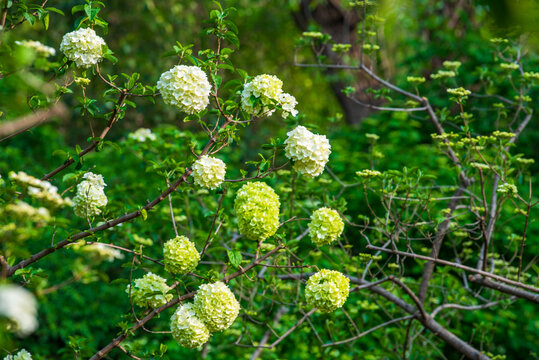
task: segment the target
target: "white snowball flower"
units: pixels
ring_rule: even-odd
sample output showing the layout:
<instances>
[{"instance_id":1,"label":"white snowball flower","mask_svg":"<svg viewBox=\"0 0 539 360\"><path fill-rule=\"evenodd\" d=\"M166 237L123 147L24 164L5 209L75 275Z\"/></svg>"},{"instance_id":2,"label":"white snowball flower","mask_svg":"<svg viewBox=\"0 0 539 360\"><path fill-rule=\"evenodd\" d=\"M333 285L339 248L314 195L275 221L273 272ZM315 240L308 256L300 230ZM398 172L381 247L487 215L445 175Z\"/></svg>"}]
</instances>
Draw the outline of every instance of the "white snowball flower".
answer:
<instances>
[{"instance_id":1,"label":"white snowball flower","mask_svg":"<svg viewBox=\"0 0 539 360\"><path fill-rule=\"evenodd\" d=\"M50 183L51 182L41 180L29 175L22 171L16 173L12 171L8 174L10 179L27 191L28 195L44 202L53 207L71 206L71 200L68 198L62 198L58 192L58 188Z\"/></svg>"},{"instance_id":2,"label":"white snowball flower","mask_svg":"<svg viewBox=\"0 0 539 360\"><path fill-rule=\"evenodd\" d=\"M102 175L87 172L83 178L86 179L77 185L77 194L73 200L75 214L81 217L94 216L101 213L101 208L107 205L108 200L104 192L105 185Z\"/></svg>"},{"instance_id":3,"label":"white snowball flower","mask_svg":"<svg viewBox=\"0 0 539 360\"><path fill-rule=\"evenodd\" d=\"M129 134L128 137L131 139L141 142L146 142L147 140L152 141L156 140L156 135L150 130L152 129L144 128L139 128L134 132Z\"/></svg>"},{"instance_id":4,"label":"white snowball flower","mask_svg":"<svg viewBox=\"0 0 539 360\"><path fill-rule=\"evenodd\" d=\"M103 56L103 51L102 47L106 44L104 40L96 34L94 30L89 28L81 28L81 29L65 34L60 45L60 49L69 60L74 61L77 67L86 68L96 64L102 60Z\"/></svg>"},{"instance_id":5,"label":"white snowball flower","mask_svg":"<svg viewBox=\"0 0 539 360\"><path fill-rule=\"evenodd\" d=\"M37 53L37 55L45 57L53 56L56 54L56 50L53 48L45 45L38 41L30 40L23 40L21 41L15 41L16 44L22 46L32 49Z\"/></svg>"},{"instance_id":6,"label":"white snowball flower","mask_svg":"<svg viewBox=\"0 0 539 360\"><path fill-rule=\"evenodd\" d=\"M245 84L241 97L242 109L257 116L271 116L275 110L271 108L279 102L279 98L282 93L282 81L273 75L262 74L255 77L249 82ZM257 98L259 103L254 108L251 101L251 97Z\"/></svg>"},{"instance_id":7,"label":"white snowball flower","mask_svg":"<svg viewBox=\"0 0 539 360\"><path fill-rule=\"evenodd\" d=\"M217 158L211 157L206 155L202 155L199 159L195 161L192 167L193 171L192 175L193 175L195 184L210 189L214 189L221 185L225 178L226 168L226 164L221 160Z\"/></svg>"},{"instance_id":8,"label":"white snowball flower","mask_svg":"<svg viewBox=\"0 0 539 360\"><path fill-rule=\"evenodd\" d=\"M327 138L323 135L314 134L303 126L297 126L295 129L287 133L288 137L285 141L285 155L294 162L294 166L295 170L307 176L314 177L322 173L331 153L331 147Z\"/></svg>"},{"instance_id":9,"label":"white snowball flower","mask_svg":"<svg viewBox=\"0 0 539 360\"><path fill-rule=\"evenodd\" d=\"M168 71L164 72L157 83L157 87L161 94L165 103L178 107L182 111L188 114L193 114L198 113L205 109L209 103L209 98L211 87L206 74L198 67L194 66L177 65Z\"/></svg>"},{"instance_id":10,"label":"white snowball flower","mask_svg":"<svg viewBox=\"0 0 539 360\"><path fill-rule=\"evenodd\" d=\"M19 200L12 204L6 205L2 212L3 213L9 214L22 220L30 220L38 222L41 221L46 221L50 220L50 214L48 210L43 207L35 208L27 203Z\"/></svg>"},{"instance_id":11,"label":"white snowball flower","mask_svg":"<svg viewBox=\"0 0 539 360\"><path fill-rule=\"evenodd\" d=\"M150 272L146 274L141 278L134 280L134 285L131 291L131 298L133 303L143 308L147 308L149 307L154 308L162 306L173 298L173 295L168 293L171 289L166 283L165 279ZM126 289L126 293L129 293L131 287L129 284Z\"/></svg>"},{"instance_id":12,"label":"white snowball flower","mask_svg":"<svg viewBox=\"0 0 539 360\"><path fill-rule=\"evenodd\" d=\"M289 114L293 116L294 118L298 113L298 112L295 108L295 107L298 103L294 96L291 95L287 93L282 93L279 97L279 102L281 105L283 110L282 115L283 119L284 118L288 117Z\"/></svg>"},{"instance_id":13,"label":"white snowball flower","mask_svg":"<svg viewBox=\"0 0 539 360\"><path fill-rule=\"evenodd\" d=\"M21 336L27 336L34 332L38 328L37 311L37 302L33 294L27 290L21 287L13 285L0 285L0 316L4 316L13 321L15 325L14 331Z\"/></svg>"},{"instance_id":14,"label":"white snowball flower","mask_svg":"<svg viewBox=\"0 0 539 360\"><path fill-rule=\"evenodd\" d=\"M181 306L179 306L171 318L171 329L173 337L178 343L181 346L189 348L196 348L201 346L209 340L210 333L206 326L198 319L191 303L186 303Z\"/></svg>"},{"instance_id":15,"label":"white snowball flower","mask_svg":"<svg viewBox=\"0 0 539 360\"><path fill-rule=\"evenodd\" d=\"M13 355L8 355L3 359L6 360L32 360L32 356L29 352L24 349L21 349L17 354Z\"/></svg>"}]
</instances>

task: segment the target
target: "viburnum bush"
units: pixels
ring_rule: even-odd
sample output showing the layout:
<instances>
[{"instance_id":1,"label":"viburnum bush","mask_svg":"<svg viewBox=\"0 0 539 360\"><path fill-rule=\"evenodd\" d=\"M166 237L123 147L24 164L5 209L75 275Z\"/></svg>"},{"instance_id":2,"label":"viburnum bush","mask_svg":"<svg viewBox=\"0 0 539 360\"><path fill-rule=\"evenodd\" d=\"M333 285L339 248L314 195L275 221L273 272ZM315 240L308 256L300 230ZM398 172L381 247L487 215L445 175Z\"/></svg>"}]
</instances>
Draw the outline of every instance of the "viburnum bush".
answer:
<instances>
[{"instance_id":1,"label":"viburnum bush","mask_svg":"<svg viewBox=\"0 0 539 360\"><path fill-rule=\"evenodd\" d=\"M301 111L309 106L292 94L293 85L273 74L249 74L236 66L235 57L240 55L237 25L231 20L235 8L224 8L216 1L203 30L201 46L176 42L153 66L155 74L121 72L131 60L119 56L106 44L109 35L123 30L108 23L104 2L88 0L69 9L78 17L70 30L57 40L56 48L12 35L20 24L41 22L47 30L51 13L60 21L63 11L46 5L26 6L25 2L1 1L0 85L14 86L19 76L28 80L26 103L39 119L57 115L69 105L85 127L88 145L52 149L57 166L38 173L12 163L1 171L0 244L0 346L6 359L85 358L181 358L190 352L218 359L238 357L292 358L302 352L313 358L399 358L453 352L448 358L503 359L496 347L484 347L464 313L510 308L523 302L538 303L536 246L529 234L538 202L532 191L531 160L514 148L517 141L533 118L538 74L526 62L522 44L498 37L490 41L495 64L478 70L473 82L460 77L464 61L445 60L433 74L411 74L393 84L375 72L381 46L374 36L381 20L371 1L350 1L346 10L362 19L350 44L339 43L317 29L304 32L290 51L298 67L361 73L372 84L365 90L352 83L342 91L350 100L367 109L391 113L432 128L432 135L421 142L429 146L409 155L427 163L422 168L384 160L384 139L373 133L360 133L351 141L367 144L359 155L313 123ZM148 128L128 123L138 115L149 118L154 108L163 107L181 121ZM383 328L386 333L359 355L353 345ZM273 138L263 128L269 123L280 130ZM36 144L30 155L40 151L56 144ZM76 331L79 317L94 319ZM48 308L37 325L40 301ZM288 341L298 346L280 356ZM479 118L488 116L494 119L486 128ZM26 134L17 130L1 141ZM47 349L37 346L41 338L50 343ZM67 292L72 285L90 290ZM21 155L7 148L5 157ZM109 141L109 133L122 133Z\"/></svg>"}]
</instances>

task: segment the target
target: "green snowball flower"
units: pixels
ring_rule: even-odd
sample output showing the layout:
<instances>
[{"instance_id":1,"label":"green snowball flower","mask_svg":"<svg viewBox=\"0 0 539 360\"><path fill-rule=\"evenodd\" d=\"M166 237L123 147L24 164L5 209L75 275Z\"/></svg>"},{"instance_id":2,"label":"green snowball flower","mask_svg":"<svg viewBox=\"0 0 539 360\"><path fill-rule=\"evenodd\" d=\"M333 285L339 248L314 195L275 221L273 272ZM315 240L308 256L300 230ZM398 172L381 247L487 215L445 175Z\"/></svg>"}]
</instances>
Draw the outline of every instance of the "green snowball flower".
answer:
<instances>
[{"instance_id":1,"label":"green snowball flower","mask_svg":"<svg viewBox=\"0 0 539 360\"><path fill-rule=\"evenodd\" d=\"M206 326L210 332L222 331L230 327L236 318L240 309L240 305L231 291L223 282L217 282L213 284L204 284L200 286L194 298L194 309L197 316Z\"/></svg>"},{"instance_id":2,"label":"green snowball flower","mask_svg":"<svg viewBox=\"0 0 539 360\"><path fill-rule=\"evenodd\" d=\"M162 306L173 298L173 294L168 294L170 287L166 284L166 280L161 277L150 272L145 275L141 278L135 280L133 288L131 290L131 298L133 303L143 308L154 308ZM130 289L130 285L128 285L126 291L128 294Z\"/></svg>"},{"instance_id":3,"label":"green snowball flower","mask_svg":"<svg viewBox=\"0 0 539 360\"><path fill-rule=\"evenodd\" d=\"M164 261L166 270L175 274L185 274L194 270L197 266L200 259L200 255L195 246L186 236L179 236L164 243Z\"/></svg>"},{"instance_id":4,"label":"green snowball flower","mask_svg":"<svg viewBox=\"0 0 539 360\"><path fill-rule=\"evenodd\" d=\"M275 234L279 225L279 216L280 206L279 197L272 188L262 182L252 182L244 185L237 193L234 206L235 213L238 218L239 231L248 238L254 240L261 241Z\"/></svg>"},{"instance_id":5,"label":"green snowball flower","mask_svg":"<svg viewBox=\"0 0 539 360\"><path fill-rule=\"evenodd\" d=\"M307 282L306 289L306 297L307 303L311 306L318 308L321 312L326 313L332 312L343 306L349 294L349 284L350 280L341 273L333 270L322 269L317 273L311 276Z\"/></svg>"},{"instance_id":6,"label":"green snowball flower","mask_svg":"<svg viewBox=\"0 0 539 360\"><path fill-rule=\"evenodd\" d=\"M171 318L171 323L170 325L173 337L177 341L179 345L188 348L196 348L201 346L209 340L210 334L206 326L198 319L191 303L187 303L177 308L177 309Z\"/></svg>"},{"instance_id":7,"label":"green snowball flower","mask_svg":"<svg viewBox=\"0 0 539 360\"><path fill-rule=\"evenodd\" d=\"M312 240L317 246L321 246L329 244L337 239L343 233L344 224L338 212L329 208L325 207L317 210L311 215L311 221L309 224L309 232Z\"/></svg>"}]
</instances>

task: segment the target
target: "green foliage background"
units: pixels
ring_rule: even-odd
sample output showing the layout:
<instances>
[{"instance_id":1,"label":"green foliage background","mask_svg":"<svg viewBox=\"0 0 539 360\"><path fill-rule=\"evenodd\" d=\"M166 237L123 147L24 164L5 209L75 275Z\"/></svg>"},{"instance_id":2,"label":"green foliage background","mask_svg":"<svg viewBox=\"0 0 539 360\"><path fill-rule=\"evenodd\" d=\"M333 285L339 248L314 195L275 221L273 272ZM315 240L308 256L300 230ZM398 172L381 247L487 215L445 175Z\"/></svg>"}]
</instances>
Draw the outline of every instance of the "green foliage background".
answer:
<instances>
[{"instance_id":1,"label":"green foliage background","mask_svg":"<svg viewBox=\"0 0 539 360\"><path fill-rule=\"evenodd\" d=\"M328 166L344 183L357 183L356 171L371 167L372 149L366 133L377 134L375 168L381 171L419 168L425 174L437 176L437 182L456 187L455 169L430 138L434 130L423 114L375 112L359 124L347 124L322 69L295 68L293 58L296 40L300 35L291 15L300 2L233 0L225 3L238 9L232 17L239 29L240 47L233 55L233 64L253 75L264 73L277 75L299 102L300 122L328 136L333 149ZM5 340L2 350L24 347L37 359L87 358L117 335L121 328L133 321L125 288L129 278L132 256L109 263L67 247L32 266L32 270L14 280L24 283L38 295L40 327L36 333L22 340ZM486 89L478 84L482 68L495 69L499 61L492 56L491 37L519 38L518 30L497 27L488 3L478 2L471 5L472 11L457 14L457 25L451 27L443 13L444 1L384 1L379 10L385 17L380 52L372 57L397 85L410 89L406 76L427 76L437 71L445 59L462 61L457 84L475 92L487 91L507 96L514 95L508 81L494 81ZM189 144L203 144L204 139L194 122L183 122L183 116L157 98L155 104L144 98L134 100L136 105L112 130L107 139L121 147L105 144L101 151L87 155L80 171L95 169L105 177L109 202L105 216L136 210L166 188L165 180L154 170L172 158L182 167L192 159ZM140 73L143 84L155 84L161 73L173 66L178 59L161 57L175 42L194 43L196 51L215 45L202 34L209 11L215 7L210 1L141 0L108 2L101 15L109 22L108 35L101 34L120 61L116 64L104 62L102 73ZM462 339L470 339L481 349L513 359L537 359L538 307L521 300L513 304L474 312L455 312L443 320ZM8 172L22 170L38 177L59 165L66 157L58 149L73 153L77 144L83 147L89 135L88 118L72 111L68 119L51 121L0 144L0 174L5 178ZM351 344L321 349L311 326L302 326L275 349L262 351L261 359L398 359L396 344L404 342L407 322L383 328ZM314 181L299 177L294 184L298 216L305 217L323 204L336 207L353 222L368 214L363 192L354 187L343 189L327 171ZM354 272L367 245L355 229L347 225L342 248L316 250L307 236L298 242L292 240L305 229L306 225L293 222L281 228L278 234L309 264ZM99 240L139 250L141 246L138 236L152 241L142 249L148 255L159 259L161 245L173 236L167 202L161 203L143 222L142 218L95 236ZM190 184L175 193L173 203L179 229L201 248L216 210L221 192L201 190ZM256 159L259 152L269 157L272 150L259 150L273 138L284 139L291 126L275 116L241 129L242 141L224 150L220 156L228 165L227 178L241 178L240 166L253 172L254 167L242 163ZM35 39L58 49L63 34L72 30L76 16L69 10L81 1L50 1L50 5L62 10L66 16L51 12L48 31L38 22L32 26L28 22L3 35L2 53L9 52L5 45L21 39ZM24 71L0 80L0 122L9 121L29 112L28 97L42 83L49 65L36 72L37 81ZM35 228L31 222L17 224L29 239L13 246L14 260L24 258L76 230L84 230L88 225L65 209L54 226ZM213 336L207 352L207 359L249 359L254 349L233 346L241 333L257 341L267 329L252 322L238 320L229 331ZM152 334L140 331L125 342L125 348L143 358L181 359L187 356L199 357L200 352L180 348L168 334ZM352 293L344 308L364 331L388 319L385 313L399 312L393 304L365 292ZM282 334L301 317L303 291L273 276L262 282L269 293L280 291L286 311L275 330ZM329 315L316 314L311 321L325 341L347 338L354 332L342 311ZM233 198L239 184L229 184L220 215L224 225L208 255L220 257L234 234ZM536 186L538 125L534 118L513 151L535 159L535 164L516 181L519 188L526 189L528 176ZM423 333L418 339L425 347L415 346L410 359L459 358L447 345ZM465 299L467 295L457 284L460 280L448 269L440 268L431 286L444 286L452 291L436 301ZM243 309L239 317L270 321L278 306L258 292L252 308ZM429 81L420 87L435 107L453 109L441 82ZM281 197L282 204L291 203L292 176L281 171L267 181ZM159 136L154 148L125 139L128 133L140 127L150 127ZM513 234L521 232L522 221L508 216L509 220L498 227L494 241L504 243ZM526 250L530 260L538 251L537 209L532 210ZM476 133L493 131L494 114L479 110L473 125ZM420 278L423 263L409 259L402 263L405 277ZM151 322L151 330L168 330L170 310ZM528 69L539 70L532 37L525 60ZM106 88L95 79L85 95L98 99ZM72 168L54 179L61 192L72 184L64 174L77 172ZM232 243L235 249L253 254L253 244L244 238ZM146 271L163 272L151 263L142 263L132 276L142 276ZM45 295L43 291L74 277L78 280ZM77 103L77 90L62 99L72 109ZM231 288L253 287L245 278L232 281ZM537 89L533 90L529 107L537 109ZM210 275L216 271L215 266L201 264L201 270ZM28 61L28 54L20 53L13 58L20 64ZM435 190L437 196L450 196L451 188ZM181 283L180 291L197 288L195 283ZM110 111L109 104L98 102L99 113ZM341 263L345 252L352 254L351 262ZM531 278L537 280L537 265L529 271ZM109 358L120 358L124 355L116 349ZM344 71L336 76L350 80L350 74ZM392 259L384 254L379 268ZM103 118L93 123L99 130L104 124ZM300 306L289 305L299 295ZM384 211L378 202L374 211Z\"/></svg>"}]
</instances>

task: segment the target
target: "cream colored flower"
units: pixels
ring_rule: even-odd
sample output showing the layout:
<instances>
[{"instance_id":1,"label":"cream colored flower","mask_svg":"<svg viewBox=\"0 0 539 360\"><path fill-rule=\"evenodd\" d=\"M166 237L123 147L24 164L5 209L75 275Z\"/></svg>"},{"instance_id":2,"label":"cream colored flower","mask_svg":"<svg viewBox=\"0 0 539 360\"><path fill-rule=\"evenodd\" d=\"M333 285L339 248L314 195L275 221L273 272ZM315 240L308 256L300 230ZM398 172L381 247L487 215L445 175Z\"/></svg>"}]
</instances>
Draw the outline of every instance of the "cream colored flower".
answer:
<instances>
[{"instance_id":1,"label":"cream colored flower","mask_svg":"<svg viewBox=\"0 0 539 360\"><path fill-rule=\"evenodd\" d=\"M12 330L21 336L27 336L34 332L38 328L37 311L37 302L33 294L27 290L21 287L13 285L0 285L0 316L3 316L11 320L15 326Z\"/></svg>"},{"instance_id":2,"label":"cream colored flower","mask_svg":"<svg viewBox=\"0 0 539 360\"><path fill-rule=\"evenodd\" d=\"M287 133L288 137L285 141L285 155L294 162L294 169L299 172L307 176L316 177L322 173L331 153L331 147L327 138L323 135L314 134L303 126L297 126L295 129Z\"/></svg>"},{"instance_id":3,"label":"cream colored flower","mask_svg":"<svg viewBox=\"0 0 539 360\"><path fill-rule=\"evenodd\" d=\"M193 114L201 112L208 106L211 87L206 74L198 67L194 66L177 65L168 71L164 72L157 83L157 87L161 94L165 103L172 105L178 108L182 111L188 114Z\"/></svg>"},{"instance_id":4,"label":"cream colored flower","mask_svg":"<svg viewBox=\"0 0 539 360\"><path fill-rule=\"evenodd\" d=\"M150 272L145 275L141 278L135 280L133 288L131 290L131 298L133 303L143 308L154 308L162 306L173 298L173 294L168 294L170 287L166 284L166 280L161 277ZM130 289L130 285L128 285L126 291L128 294Z\"/></svg>"},{"instance_id":5,"label":"cream colored flower","mask_svg":"<svg viewBox=\"0 0 539 360\"><path fill-rule=\"evenodd\" d=\"M193 175L195 184L210 189L214 189L221 185L225 178L226 168L226 164L221 160L217 158L212 157L204 155L197 159L194 163L192 167L193 170L192 175Z\"/></svg>"},{"instance_id":6,"label":"cream colored flower","mask_svg":"<svg viewBox=\"0 0 539 360\"><path fill-rule=\"evenodd\" d=\"M87 172L83 178L86 179L77 185L77 194L73 200L75 214L80 217L89 217L97 215L101 213L101 208L107 205L108 200L104 192L105 185L102 175Z\"/></svg>"},{"instance_id":7,"label":"cream colored flower","mask_svg":"<svg viewBox=\"0 0 539 360\"><path fill-rule=\"evenodd\" d=\"M32 360L32 356L29 352L24 349L21 349L17 354L13 355L8 355L3 359L6 360Z\"/></svg>"},{"instance_id":8,"label":"cream colored flower","mask_svg":"<svg viewBox=\"0 0 539 360\"><path fill-rule=\"evenodd\" d=\"M181 346L189 348L196 348L201 346L209 340L210 333L206 326L198 318L192 304L190 303L185 303L177 308L177 309L171 318L171 329L173 337L178 343Z\"/></svg>"},{"instance_id":9,"label":"cream colored flower","mask_svg":"<svg viewBox=\"0 0 539 360\"><path fill-rule=\"evenodd\" d=\"M53 56L56 54L56 50L53 48L45 45L38 41L30 40L23 40L21 41L15 41L16 44L25 47L32 49L37 53L37 55L45 57Z\"/></svg>"},{"instance_id":10,"label":"cream colored flower","mask_svg":"<svg viewBox=\"0 0 539 360\"><path fill-rule=\"evenodd\" d=\"M75 62L76 66L82 68L86 68L96 64L102 60L103 56L103 46L106 45L104 40L96 34L94 30L89 28L81 28L81 29L65 34L60 45L60 49L69 60Z\"/></svg>"}]
</instances>

